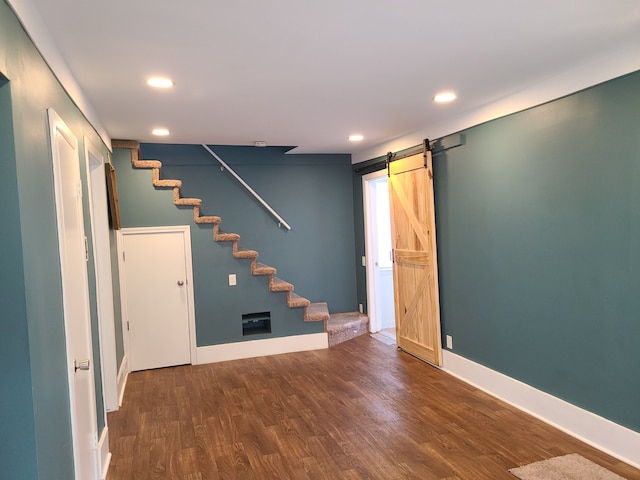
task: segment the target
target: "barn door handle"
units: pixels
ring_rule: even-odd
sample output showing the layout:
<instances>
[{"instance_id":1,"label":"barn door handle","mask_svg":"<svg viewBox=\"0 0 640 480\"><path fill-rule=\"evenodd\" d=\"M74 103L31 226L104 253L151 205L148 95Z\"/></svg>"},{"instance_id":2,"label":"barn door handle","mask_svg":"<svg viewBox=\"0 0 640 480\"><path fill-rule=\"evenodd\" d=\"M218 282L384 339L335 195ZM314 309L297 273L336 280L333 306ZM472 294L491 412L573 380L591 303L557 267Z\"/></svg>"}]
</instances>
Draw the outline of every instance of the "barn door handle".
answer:
<instances>
[{"instance_id":1,"label":"barn door handle","mask_svg":"<svg viewBox=\"0 0 640 480\"><path fill-rule=\"evenodd\" d=\"M184 281L182 280L178 280L177 283L178 286L182 286L184 285Z\"/></svg>"}]
</instances>

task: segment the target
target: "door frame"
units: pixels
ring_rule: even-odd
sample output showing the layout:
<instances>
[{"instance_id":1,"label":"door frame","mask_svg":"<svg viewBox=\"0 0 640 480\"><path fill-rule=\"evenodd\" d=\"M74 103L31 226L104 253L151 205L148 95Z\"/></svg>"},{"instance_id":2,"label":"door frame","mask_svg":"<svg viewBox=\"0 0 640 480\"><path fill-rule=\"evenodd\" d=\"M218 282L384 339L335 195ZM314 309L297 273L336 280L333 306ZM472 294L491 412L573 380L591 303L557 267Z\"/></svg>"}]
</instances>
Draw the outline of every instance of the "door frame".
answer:
<instances>
[{"instance_id":1,"label":"door frame","mask_svg":"<svg viewBox=\"0 0 640 480\"><path fill-rule=\"evenodd\" d=\"M117 370L114 305L110 247L105 167L104 157L99 150L88 138L84 136L84 146L87 176L88 195L92 232L92 239L93 255L95 266L97 311L100 336L99 341L101 361L103 394L105 406L105 425L106 423L106 412L118 410L119 406L117 382Z\"/></svg>"},{"instance_id":2,"label":"door frame","mask_svg":"<svg viewBox=\"0 0 640 480\"><path fill-rule=\"evenodd\" d=\"M80 160L78 140L60 116L51 108L47 109L53 172L54 194L54 200L56 208L56 228L58 235L58 244L60 259L65 337L65 344L67 363L69 400L73 455L74 461L74 477L80 479L81 465L80 453L82 442L89 442L88 450L92 452L92 458L82 460L92 472L94 480L99 476L97 417L97 406L95 384L94 358L93 354L90 303L88 284L88 274L86 262L83 263L81 283L85 286L81 290L83 314L85 321L82 327L86 329L85 334L88 344L84 346L87 350L89 363L87 374L89 386L88 399L88 412L91 432L78 432L80 421L78 415L78 398L75 381L76 369L76 360L70 344L70 321L68 313L69 294L65 285L65 279L70 275L66 270L67 258L65 245L69 242L69 236L62 226L64 222L64 212L68 207L64 204L61 166L63 161L59 152L58 141L60 137L72 147L76 153L73 161L77 161L78 177L77 193L80 198L79 224L83 229L85 252L75 252L86 257L87 253L86 246L87 237L84 228L84 215L82 203L82 187L80 171Z\"/></svg>"},{"instance_id":3,"label":"door frame","mask_svg":"<svg viewBox=\"0 0 640 480\"><path fill-rule=\"evenodd\" d=\"M195 316L193 282L193 268L190 229L190 225L182 225L179 226L137 227L123 228L117 231L117 245L119 272L121 298L125 300L127 290L125 274L124 255L124 237L128 235L174 233L182 233L184 242L187 301L188 324L189 334L191 364L195 365L198 364L197 357L197 350ZM130 346L127 309L126 302L122 301L122 323L124 354L126 359L130 358ZM126 373L128 374L131 370L130 362L126 360Z\"/></svg>"},{"instance_id":4,"label":"door frame","mask_svg":"<svg viewBox=\"0 0 640 480\"><path fill-rule=\"evenodd\" d=\"M365 237L365 268L367 303L367 312L369 319L369 332L377 332L381 330L382 324L378 310L378 284L375 272L375 251L377 247L376 228L377 220L373 198L374 191L373 186L373 182L382 177L387 176L387 170L383 169L362 176L363 199L364 215Z\"/></svg>"}]
</instances>

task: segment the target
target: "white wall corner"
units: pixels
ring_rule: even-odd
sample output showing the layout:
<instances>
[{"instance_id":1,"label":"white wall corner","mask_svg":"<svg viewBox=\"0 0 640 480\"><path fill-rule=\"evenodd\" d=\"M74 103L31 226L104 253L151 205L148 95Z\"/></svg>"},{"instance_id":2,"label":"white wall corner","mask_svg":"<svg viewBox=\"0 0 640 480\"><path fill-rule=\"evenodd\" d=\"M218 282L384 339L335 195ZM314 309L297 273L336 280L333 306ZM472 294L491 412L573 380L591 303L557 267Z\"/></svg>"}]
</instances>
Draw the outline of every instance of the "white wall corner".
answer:
<instances>
[{"instance_id":1,"label":"white wall corner","mask_svg":"<svg viewBox=\"0 0 640 480\"><path fill-rule=\"evenodd\" d=\"M197 348L197 363L202 364L257 357L287 353L289 353L328 348L328 336L326 332L321 333L290 336L248 341L217 345L205 346Z\"/></svg>"},{"instance_id":2,"label":"white wall corner","mask_svg":"<svg viewBox=\"0 0 640 480\"><path fill-rule=\"evenodd\" d=\"M557 428L594 447L635 467L640 469L640 433L627 428L537 389L522 382L460 356L446 350L443 353L443 370L448 373L525 412Z\"/></svg>"}]
</instances>

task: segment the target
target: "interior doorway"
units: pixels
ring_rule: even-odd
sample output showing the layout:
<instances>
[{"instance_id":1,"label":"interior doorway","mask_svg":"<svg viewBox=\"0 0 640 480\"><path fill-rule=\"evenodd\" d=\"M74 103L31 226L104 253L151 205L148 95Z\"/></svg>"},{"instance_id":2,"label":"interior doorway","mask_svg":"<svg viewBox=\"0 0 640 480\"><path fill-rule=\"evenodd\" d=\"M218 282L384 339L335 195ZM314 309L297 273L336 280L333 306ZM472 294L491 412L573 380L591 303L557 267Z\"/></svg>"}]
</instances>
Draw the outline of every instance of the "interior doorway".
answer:
<instances>
[{"instance_id":1,"label":"interior doorway","mask_svg":"<svg viewBox=\"0 0 640 480\"><path fill-rule=\"evenodd\" d=\"M195 324L190 226L124 228L118 231L120 279L123 303L123 321L125 325L125 349L131 371L135 371L196 363Z\"/></svg>"},{"instance_id":2,"label":"interior doorway","mask_svg":"<svg viewBox=\"0 0 640 480\"><path fill-rule=\"evenodd\" d=\"M378 332L395 341L395 328L393 271L390 215L388 183L388 178L386 170L380 170L363 176L363 196L365 227L365 248L367 295L368 312L371 333Z\"/></svg>"},{"instance_id":3,"label":"interior doorway","mask_svg":"<svg viewBox=\"0 0 640 480\"><path fill-rule=\"evenodd\" d=\"M75 479L96 479L98 466L96 452L97 442L97 429L95 387L89 300L87 263L88 257L84 227L78 144L76 137L54 110L49 109L48 114L53 166L56 215L58 233L67 360L73 457L74 456Z\"/></svg>"},{"instance_id":4,"label":"interior doorway","mask_svg":"<svg viewBox=\"0 0 640 480\"><path fill-rule=\"evenodd\" d=\"M107 201L106 180L104 158L98 149L85 137L84 142L86 165L88 176L88 192L92 233L93 251L95 270L99 333L99 341L102 375L102 381L104 405L107 412L117 410L119 406L117 383L116 337L115 336L112 276Z\"/></svg>"}]
</instances>

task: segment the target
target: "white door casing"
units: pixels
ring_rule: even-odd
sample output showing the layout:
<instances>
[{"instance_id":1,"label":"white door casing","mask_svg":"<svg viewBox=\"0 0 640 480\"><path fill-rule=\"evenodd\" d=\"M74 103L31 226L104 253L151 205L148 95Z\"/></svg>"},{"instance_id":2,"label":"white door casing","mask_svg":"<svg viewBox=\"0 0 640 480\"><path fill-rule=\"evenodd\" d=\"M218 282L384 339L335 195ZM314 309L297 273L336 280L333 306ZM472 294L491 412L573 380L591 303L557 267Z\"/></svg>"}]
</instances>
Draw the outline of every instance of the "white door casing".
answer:
<instances>
[{"instance_id":1,"label":"white door casing","mask_svg":"<svg viewBox=\"0 0 640 480\"><path fill-rule=\"evenodd\" d=\"M96 147L85 136L84 143L86 166L88 177L88 192L92 232L92 242L95 268L98 320L100 335L100 349L104 403L106 411L114 411L118 409L117 370L115 339L113 290L110 247L106 183L104 157Z\"/></svg>"},{"instance_id":2,"label":"white door casing","mask_svg":"<svg viewBox=\"0 0 640 480\"><path fill-rule=\"evenodd\" d=\"M77 139L53 109L48 110L53 165L55 198L60 260L69 388L75 476L77 480L97 479L97 432L95 386L92 349L87 268L87 251L82 203L82 187L80 177L78 144Z\"/></svg>"},{"instance_id":3,"label":"white door casing","mask_svg":"<svg viewBox=\"0 0 640 480\"><path fill-rule=\"evenodd\" d=\"M192 363L196 364L195 329L190 233L189 226L173 227L126 228L119 231L119 254L125 334L128 338L127 342L129 365L132 371Z\"/></svg>"}]
</instances>

